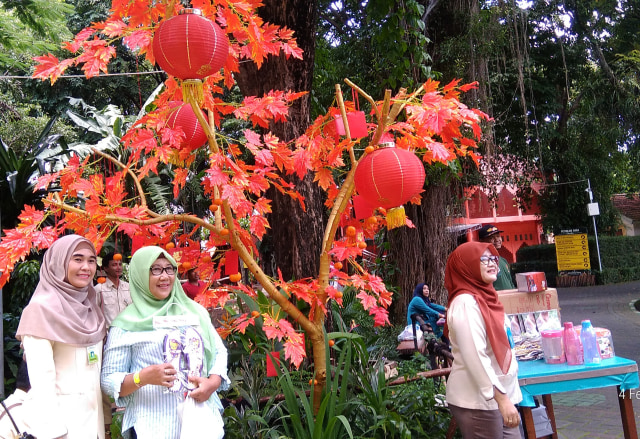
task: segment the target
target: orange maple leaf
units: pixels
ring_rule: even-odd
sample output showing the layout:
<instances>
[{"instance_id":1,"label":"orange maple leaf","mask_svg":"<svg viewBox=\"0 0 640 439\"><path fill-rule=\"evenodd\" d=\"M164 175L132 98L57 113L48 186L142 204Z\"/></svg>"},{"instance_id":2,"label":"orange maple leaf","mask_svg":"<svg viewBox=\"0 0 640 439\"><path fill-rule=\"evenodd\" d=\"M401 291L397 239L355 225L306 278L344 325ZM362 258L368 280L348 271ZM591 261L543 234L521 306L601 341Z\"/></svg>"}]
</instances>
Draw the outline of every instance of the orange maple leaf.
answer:
<instances>
[{"instance_id":1,"label":"orange maple leaf","mask_svg":"<svg viewBox=\"0 0 640 439\"><path fill-rule=\"evenodd\" d=\"M74 60L69 59L60 61L56 57L50 53L48 55L33 58L37 63L34 69L33 77L39 79L50 79L52 86L70 65L74 64Z\"/></svg>"}]
</instances>

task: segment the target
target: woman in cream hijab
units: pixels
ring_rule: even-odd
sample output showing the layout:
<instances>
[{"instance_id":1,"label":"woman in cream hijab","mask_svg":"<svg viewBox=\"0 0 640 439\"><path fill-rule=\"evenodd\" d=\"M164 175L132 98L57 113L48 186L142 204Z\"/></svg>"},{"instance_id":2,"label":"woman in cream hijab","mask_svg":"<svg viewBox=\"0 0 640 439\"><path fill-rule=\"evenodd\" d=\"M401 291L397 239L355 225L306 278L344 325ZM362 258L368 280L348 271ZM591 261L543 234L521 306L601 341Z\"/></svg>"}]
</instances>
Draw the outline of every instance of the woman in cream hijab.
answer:
<instances>
[{"instance_id":1,"label":"woman in cream hijab","mask_svg":"<svg viewBox=\"0 0 640 439\"><path fill-rule=\"evenodd\" d=\"M104 426L101 395L99 383L105 325L103 315L96 303L96 296L92 285L97 266L96 250L89 240L77 235L68 235L56 240L45 253L40 272L40 280L28 305L23 311L16 335L22 344L28 368L31 388L24 403L27 431L39 439L59 438L76 439L104 439Z\"/></svg>"}]
</instances>

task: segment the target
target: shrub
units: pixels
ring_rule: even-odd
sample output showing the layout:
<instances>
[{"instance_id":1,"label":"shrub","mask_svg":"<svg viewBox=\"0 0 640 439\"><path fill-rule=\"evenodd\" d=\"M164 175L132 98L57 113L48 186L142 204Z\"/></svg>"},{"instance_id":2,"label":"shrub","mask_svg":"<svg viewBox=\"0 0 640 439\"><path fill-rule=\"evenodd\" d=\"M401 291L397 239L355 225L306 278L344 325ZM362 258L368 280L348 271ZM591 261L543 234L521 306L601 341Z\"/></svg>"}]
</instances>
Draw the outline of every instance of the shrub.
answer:
<instances>
[{"instance_id":1,"label":"shrub","mask_svg":"<svg viewBox=\"0 0 640 439\"><path fill-rule=\"evenodd\" d=\"M602 272L599 271L598 250L595 237L589 237L588 241L591 267L596 275L596 283L603 284L626 282L640 280L640 236L604 236L597 238L600 249L600 260L602 264ZM517 253L517 262L511 265L512 274L530 271L541 271L545 272L549 286L555 286L555 278L558 274L555 244L522 247Z\"/></svg>"}]
</instances>

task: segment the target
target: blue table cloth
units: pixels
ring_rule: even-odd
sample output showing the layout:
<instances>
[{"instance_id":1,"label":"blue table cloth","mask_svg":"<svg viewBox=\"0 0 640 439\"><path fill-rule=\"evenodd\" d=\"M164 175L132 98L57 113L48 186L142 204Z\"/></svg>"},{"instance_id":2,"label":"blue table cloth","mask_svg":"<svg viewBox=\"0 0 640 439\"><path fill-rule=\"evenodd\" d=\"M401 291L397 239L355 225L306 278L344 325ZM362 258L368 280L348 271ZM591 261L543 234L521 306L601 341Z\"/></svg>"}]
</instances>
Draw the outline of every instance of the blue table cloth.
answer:
<instances>
[{"instance_id":1,"label":"blue table cloth","mask_svg":"<svg viewBox=\"0 0 640 439\"><path fill-rule=\"evenodd\" d=\"M524 400L519 405L527 407L535 407L534 396L579 390L591 389L612 386L620 386L622 391L640 387L640 381L638 375L638 368L635 361L620 357L615 357L608 359L604 359L598 366L570 366L566 363L560 364L546 364L544 360L526 361L518 361L519 368L518 377Z\"/></svg>"}]
</instances>

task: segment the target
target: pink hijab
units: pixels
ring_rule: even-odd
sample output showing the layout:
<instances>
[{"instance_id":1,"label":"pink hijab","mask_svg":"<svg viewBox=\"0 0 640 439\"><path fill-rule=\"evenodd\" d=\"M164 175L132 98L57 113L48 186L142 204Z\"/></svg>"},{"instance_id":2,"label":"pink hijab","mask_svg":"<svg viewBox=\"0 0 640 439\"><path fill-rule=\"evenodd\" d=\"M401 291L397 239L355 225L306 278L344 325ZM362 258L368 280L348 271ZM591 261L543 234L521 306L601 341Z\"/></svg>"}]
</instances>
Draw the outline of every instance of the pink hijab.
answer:
<instances>
[{"instance_id":1,"label":"pink hijab","mask_svg":"<svg viewBox=\"0 0 640 439\"><path fill-rule=\"evenodd\" d=\"M445 287L449 294L448 299L449 305L459 294L469 294L473 295L480 309L485 325L488 340L490 344L503 373L508 373L512 355L509 342L504 327L504 307L498 299L498 295L492 284L485 283L482 279L480 265L480 258L487 248L493 255L500 256L492 243L468 242L456 248L448 258L445 271ZM448 335L448 328L445 324L445 335Z\"/></svg>"},{"instance_id":2,"label":"pink hijab","mask_svg":"<svg viewBox=\"0 0 640 439\"><path fill-rule=\"evenodd\" d=\"M22 314L16 335L17 340L22 340L23 335L29 335L50 340L78 346L89 346L103 340L105 333L105 322L104 317L96 302L96 294L92 285L79 289L67 282L67 268L73 254L79 245L83 243L88 244L95 254L95 249L91 241L78 235L68 235L57 239L45 253L40 271L40 280L30 301Z\"/></svg>"}]
</instances>

